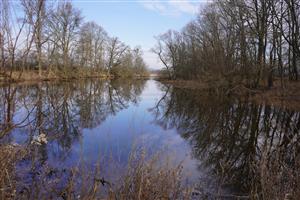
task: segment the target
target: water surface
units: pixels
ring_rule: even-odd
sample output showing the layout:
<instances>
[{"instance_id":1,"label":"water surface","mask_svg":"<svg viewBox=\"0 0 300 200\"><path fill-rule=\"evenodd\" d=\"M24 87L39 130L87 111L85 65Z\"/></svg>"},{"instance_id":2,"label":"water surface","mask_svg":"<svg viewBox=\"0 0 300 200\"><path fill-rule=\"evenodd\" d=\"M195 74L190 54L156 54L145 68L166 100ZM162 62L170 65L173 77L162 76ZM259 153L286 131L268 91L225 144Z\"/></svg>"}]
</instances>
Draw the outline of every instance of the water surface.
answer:
<instances>
[{"instance_id":1,"label":"water surface","mask_svg":"<svg viewBox=\"0 0 300 200\"><path fill-rule=\"evenodd\" d=\"M46 166L54 171L67 172L70 168L83 163L85 168L92 170L100 163L102 176L107 180L114 181L120 176L126 167L132 150L142 148L150 155L160 152L166 154L165 159L171 159L171 163L182 163L185 184L197 185L198 190L208 195L212 195L217 192L221 194L246 194L254 173L253 163L257 163L263 157L263 152L268 152L269 156L280 148L284 150L283 157L287 163L292 163L295 156L291 153L299 150L298 139L299 141L300 115L298 111L253 103L248 101L206 94L196 90L180 89L151 80L119 80L106 81L99 80L77 81L53 83L47 82L28 85L11 85L0 88L1 97L0 101L1 144L11 144L25 146L31 149L30 155L16 166L19 177L27 187L33 186L39 174ZM47 143L39 145L34 142L42 134L46 135Z\"/></svg>"}]
</instances>

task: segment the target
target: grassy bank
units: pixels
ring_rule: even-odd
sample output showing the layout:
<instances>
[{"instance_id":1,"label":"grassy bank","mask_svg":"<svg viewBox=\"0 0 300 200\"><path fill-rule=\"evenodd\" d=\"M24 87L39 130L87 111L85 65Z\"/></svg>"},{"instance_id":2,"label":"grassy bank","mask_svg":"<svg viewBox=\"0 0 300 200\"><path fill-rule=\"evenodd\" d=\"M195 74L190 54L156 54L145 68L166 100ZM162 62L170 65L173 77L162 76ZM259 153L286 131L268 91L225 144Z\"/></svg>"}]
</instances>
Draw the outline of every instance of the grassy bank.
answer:
<instances>
[{"instance_id":1,"label":"grassy bank","mask_svg":"<svg viewBox=\"0 0 300 200\"><path fill-rule=\"evenodd\" d=\"M247 98L254 101L258 103L264 103L270 105L274 105L274 106L287 108L289 109L300 110L300 81L294 81L284 80L282 88L280 80L275 80L272 88L268 88L263 86L261 86L255 89L251 89L241 84L233 86L227 87L226 85L222 85L222 83L194 80L177 80L161 79L157 80L165 84L169 84L175 87L179 88L194 89L199 90L205 92L210 92L212 91L222 95L228 95L237 96L243 98Z\"/></svg>"},{"instance_id":2,"label":"grassy bank","mask_svg":"<svg viewBox=\"0 0 300 200\"><path fill-rule=\"evenodd\" d=\"M87 70L75 70L77 69L71 70L72 69L65 71L56 70L52 70L42 71L42 74L40 75L38 70L23 71L19 71L5 72L7 73L2 72L0 78L0 82L4 83L7 82L15 82L34 81L39 81L60 80L78 79L85 78L94 78L98 77L103 78L108 78L112 76L107 73L99 71Z\"/></svg>"},{"instance_id":3,"label":"grassy bank","mask_svg":"<svg viewBox=\"0 0 300 200\"><path fill-rule=\"evenodd\" d=\"M94 70L86 69L87 70L79 69L70 69L68 70L48 70L42 71L42 74L40 75L38 70L20 71L5 72L0 72L0 84L12 83L29 82L49 81L70 80L82 79L93 78L109 79L118 77L122 77L123 76L119 76L113 75L105 71ZM135 77L142 78L148 77L148 73L143 75L130 75L132 76L127 75L123 78L131 77Z\"/></svg>"}]
</instances>

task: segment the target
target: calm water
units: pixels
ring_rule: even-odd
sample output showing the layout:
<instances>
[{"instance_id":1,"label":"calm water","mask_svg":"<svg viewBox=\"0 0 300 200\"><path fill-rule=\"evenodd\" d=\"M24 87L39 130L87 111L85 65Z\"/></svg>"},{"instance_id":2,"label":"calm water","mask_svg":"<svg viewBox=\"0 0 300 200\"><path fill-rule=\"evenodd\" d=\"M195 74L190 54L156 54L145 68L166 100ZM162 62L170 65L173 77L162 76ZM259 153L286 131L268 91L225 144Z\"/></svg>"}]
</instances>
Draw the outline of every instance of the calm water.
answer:
<instances>
[{"instance_id":1,"label":"calm water","mask_svg":"<svg viewBox=\"0 0 300 200\"><path fill-rule=\"evenodd\" d=\"M105 81L91 80L87 81L61 82L57 83L42 83L31 85L12 85L0 88L0 118L1 144L12 144L26 146L30 149L30 156L22 160L16 167L19 178L27 188L32 187L46 166L56 172L64 172L80 163L85 163L85 168L92 170L100 163L102 175L106 180L115 181L127 166L130 153L134 149L144 148L149 155L161 152L173 163L183 162L183 172L185 184L196 184L198 189L209 195L217 191L222 193L245 193L255 170L251 165L261 159L263 152L267 151L269 156L279 148L284 149L284 157L287 163L292 163L294 156L293 152L299 152L300 120L300 114L296 111L256 104L242 100L223 98L201 93L196 90L179 89L151 80L123 80ZM38 145L34 143L40 134L46 134L47 144Z\"/></svg>"}]
</instances>

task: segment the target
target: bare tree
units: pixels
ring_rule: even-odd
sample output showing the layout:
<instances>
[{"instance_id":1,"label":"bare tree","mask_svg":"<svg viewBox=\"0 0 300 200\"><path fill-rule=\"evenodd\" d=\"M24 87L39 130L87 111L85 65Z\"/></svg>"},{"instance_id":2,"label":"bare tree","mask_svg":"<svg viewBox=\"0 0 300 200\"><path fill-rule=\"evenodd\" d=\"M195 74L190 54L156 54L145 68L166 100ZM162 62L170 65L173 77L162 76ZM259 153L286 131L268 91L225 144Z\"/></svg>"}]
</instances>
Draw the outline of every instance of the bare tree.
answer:
<instances>
[{"instance_id":1,"label":"bare tree","mask_svg":"<svg viewBox=\"0 0 300 200\"><path fill-rule=\"evenodd\" d=\"M55 50L61 55L62 59L62 64L65 68L70 66L70 57L71 51L74 46L74 43L78 34L80 24L82 20L81 14L79 10L73 7L73 5L69 2L64 2L59 4L56 10L52 13L51 18L49 24L49 32L51 39L51 41L55 47Z\"/></svg>"},{"instance_id":2,"label":"bare tree","mask_svg":"<svg viewBox=\"0 0 300 200\"><path fill-rule=\"evenodd\" d=\"M131 49L115 37L110 38L101 26L93 22L82 23L83 19L79 10L75 8L70 1L63 1L55 2L44 0L20 0L16 1L0 0L1 5L0 36L1 73L10 69L10 73L4 73L7 78L12 78L13 70L19 72L19 79L24 69L31 70L37 67L39 72L39 77L44 77L43 69L47 69L47 76L51 75L67 77L70 76L80 76L83 74L75 74L85 67L89 70L96 71L101 73L105 71L111 73L122 68L134 75L134 65L144 65L141 55L134 57ZM138 61L134 62L136 58ZM77 70L70 70L71 68Z\"/></svg>"},{"instance_id":3,"label":"bare tree","mask_svg":"<svg viewBox=\"0 0 300 200\"><path fill-rule=\"evenodd\" d=\"M109 44L107 54L108 59L107 64L107 68L109 72L112 72L112 70L115 66L116 67L121 64L121 59L124 53L128 48L129 47L125 45L121 42L120 42L118 38L114 37L109 39Z\"/></svg>"},{"instance_id":4,"label":"bare tree","mask_svg":"<svg viewBox=\"0 0 300 200\"><path fill-rule=\"evenodd\" d=\"M105 52L108 40L108 36L107 34L102 27L93 22L87 22L82 25L80 29L80 33L78 45L77 52L79 56L79 62L82 67L89 67L98 69L103 68L104 68L105 58Z\"/></svg>"},{"instance_id":5,"label":"bare tree","mask_svg":"<svg viewBox=\"0 0 300 200\"><path fill-rule=\"evenodd\" d=\"M266 84L270 89L273 85L273 75L280 75L282 88L284 76L288 75L290 79L297 80L299 75L299 59L300 7L300 2L296 0L219 0L207 4L199 13L196 19L192 21L179 33L174 31L170 31L157 37L157 44L153 51L164 65L169 73L169 78L192 79L200 79L214 83L220 87L233 87L237 84L241 84L249 87L257 87L262 84Z\"/></svg>"},{"instance_id":6,"label":"bare tree","mask_svg":"<svg viewBox=\"0 0 300 200\"><path fill-rule=\"evenodd\" d=\"M37 60L39 72L39 76L42 76L42 46L46 41L46 39L42 37L44 28L45 27L46 17L46 0L38 0L30 1L22 0L22 5L26 14L27 19L29 24L33 27L32 30L32 36L35 42L35 44L37 52Z\"/></svg>"}]
</instances>

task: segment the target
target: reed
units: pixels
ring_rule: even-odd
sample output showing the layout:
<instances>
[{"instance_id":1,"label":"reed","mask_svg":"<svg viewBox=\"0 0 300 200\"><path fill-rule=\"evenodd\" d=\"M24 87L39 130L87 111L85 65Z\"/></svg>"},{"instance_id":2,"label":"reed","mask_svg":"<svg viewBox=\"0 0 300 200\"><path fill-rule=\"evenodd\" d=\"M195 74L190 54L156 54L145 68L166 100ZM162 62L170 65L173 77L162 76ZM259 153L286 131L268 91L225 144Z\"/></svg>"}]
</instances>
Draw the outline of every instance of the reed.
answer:
<instances>
[{"instance_id":1,"label":"reed","mask_svg":"<svg viewBox=\"0 0 300 200\"><path fill-rule=\"evenodd\" d=\"M182 182L181 177L182 167L181 163L175 165L164 159L158 153L149 157L144 150L133 150L130 155L128 164L122 176L116 181L112 181L104 178L104 174L101 174L101 166L105 163L98 163L93 170L89 169L85 163L80 163L75 167L68 169L54 169L44 163L43 169L38 169L37 165L31 164L30 173L34 175L30 183L17 176L22 172L16 172L16 164L21 161L25 157L25 153L20 154L20 152L29 152L29 150L23 150L19 147L7 146L2 146L0 151L1 167L0 181L1 199L56 199L60 198L65 199L109 199L113 200L120 199L146 200L163 199L189 199L190 195L190 189L181 185Z\"/></svg>"}]
</instances>

